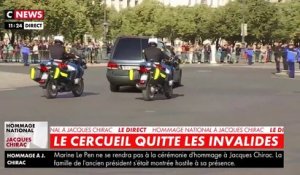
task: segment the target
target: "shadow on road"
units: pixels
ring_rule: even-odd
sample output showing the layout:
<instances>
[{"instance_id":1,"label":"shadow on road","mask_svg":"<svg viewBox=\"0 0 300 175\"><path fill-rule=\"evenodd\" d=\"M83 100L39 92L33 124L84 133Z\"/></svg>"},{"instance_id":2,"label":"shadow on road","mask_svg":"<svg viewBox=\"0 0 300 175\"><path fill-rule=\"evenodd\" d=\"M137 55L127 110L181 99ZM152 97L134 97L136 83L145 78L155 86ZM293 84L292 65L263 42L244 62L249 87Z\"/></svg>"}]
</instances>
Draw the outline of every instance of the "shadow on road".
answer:
<instances>
[{"instance_id":1,"label":"shadow on road","mask_svg":"<svg viewBox=\"0 0 300 175\"><path fill-rule=\"evenodd\" d=\"M85 92L81 95L83 96L78 97L74 97L72 93L66 92L68 93L62 93L58 94L56 98L79 98L89 96L95 96L101 94L99 93L89 92ZM41 97L46 97L44 95Z\"/></svg>"},{"instance_id":2,"label":"shadow on road","mask_svg":"<svg viewBox=\"0 0 300 175\"><path fill-rule=\"evenodd\" d=\"M129 87L131 86L127 87L128 86L124 87L121 87L119 91L117 92L122 93L141 93L141 90L140 90L135 87Z\"/></svg>"},{"instance_id":3,"label":"shadow on road","mask_svg":"<svg viewBox=\"0 0 300 175\"><path fill-rule=\"evenodd\" d=\"M173 88L174 89L179 88L185 86L182 84L178 85L174 85Z\"/></svg>"},{"instance_id":4,"label":"shadow on road","mask_svg":"<svg viewBox=\"0 0 300 175\"><path fill-rule=\"evenodd\" d=\"M160 95L156 95L153 100L153 101L160 100L171 100L179 97L183 97L185 95L183 94L173 94L172 98L171 99L167 99L164 95L158 94ZM136 99L140 100L144 100L143 97L137 97Z\"/></svg>"},{"instance_id":5,"label":"shadow on road","mask_svg":"<svg viewBox=\"0 0 300 175\"><path fill-rule=\"evenodd\" d=\"M117 92L122 93L141 93L141 90L140 90L135 87L129 86L124 86L126 87L121 87L119 91ZM185 86L183 85L174 85L173 89L179 88Z\"/></svg>"}]
</instances>

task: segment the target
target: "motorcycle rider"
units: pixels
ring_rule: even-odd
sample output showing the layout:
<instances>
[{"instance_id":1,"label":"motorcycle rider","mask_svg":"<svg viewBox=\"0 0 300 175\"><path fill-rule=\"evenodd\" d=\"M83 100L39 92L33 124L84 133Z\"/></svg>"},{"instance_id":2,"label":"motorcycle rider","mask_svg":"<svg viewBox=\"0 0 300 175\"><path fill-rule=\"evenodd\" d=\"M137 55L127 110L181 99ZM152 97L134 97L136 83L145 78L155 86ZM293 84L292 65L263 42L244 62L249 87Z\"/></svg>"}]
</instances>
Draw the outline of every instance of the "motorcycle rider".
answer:
<instances>
[{"instance_id":1,"label":"motorcycle rider","mask_svg":"<svg viewBox=\"0 0 300 175\"><path fill-rule=\"evenodd\" d=\"M54 60L59 60L64 62L69 60L71 55L67 53L65 47L64 48L64 43L63 36L55 36L54 39L54 45L49 48L51 57ZM76 85L79 81L79 79L75 77L77 77L77 71L78 73L77 67L74 63L68 62L67 65L67 71L69 72L70 80L75 82ZM73 55L72 59L74 57Z\"/></svg>"},{"instance_id":2,"label":"motorcycle rider","mask_svg":"<svg viewBox=\"0 0 300 175\"><path fill-rule=\"evenodd\" d=\"M164 53L161 49L157 48L158 44L158 39L156 38L150 38L148 41L148 47L143 51L144 53L145 59L147 62L151 61L155 62L159 62L162 66L162 67L166 69L166 74L167 72L168 76L167 80L169 80L169 84L171 87L173 83L172 76L172 67L164 63L163 61L170 59L169 56Z\"/></svg>"}]
</instances>

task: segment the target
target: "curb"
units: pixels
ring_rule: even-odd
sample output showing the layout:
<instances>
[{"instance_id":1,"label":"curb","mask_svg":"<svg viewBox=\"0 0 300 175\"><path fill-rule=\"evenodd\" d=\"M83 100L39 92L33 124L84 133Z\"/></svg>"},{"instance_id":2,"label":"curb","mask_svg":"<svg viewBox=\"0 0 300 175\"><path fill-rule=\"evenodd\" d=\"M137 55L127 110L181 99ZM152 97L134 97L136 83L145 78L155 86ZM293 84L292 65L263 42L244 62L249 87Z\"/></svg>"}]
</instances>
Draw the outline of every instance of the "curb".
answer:
<instances>
[{"instance_id":1,"label":"curb","mask_svg":"<svg viewBox=\"0 0 300 175\"><path fill-rule=\"evenodd\" d=\"M89 63L88 62L87 67L106 67L107 65L107 63L97 63L93 64ZM0 63L0 66L17 66L21 67L19 66L24 66L24 64L22 63ZM40 64L31 64L28 66L37 66Z\"/></svg>"},{"instance_id":2,"label":"curb","mask_svg":"<svg viewBox=\"0 0 300 175\"><path fill-rule=\"evenodd\" d=\"M257 69L255 68L262 69L275 69L275 64L261 65L257 64L257 65L237 64L180 64L181 67L222 67L227 68L248 68ZM87 66L90 67L106 67L107 65L106 61L101 63L97 63L91 64L93 63L87 63ZM22 63L0 63L0 66L24 66L24 64ZM280 75L285 73L286 75L286 71L282 70L282 72L278 74ZM36 66L39 64L30 64L30 66ZM296 74L300 73L300 70L296 70Z\"/></svg>"},{"instance_id":3,"label":"curb","mask_svg":"<svg viewBox=\"0 0 300 175\"><path fill-rule=\"evenodd\" d=\"M295 79L299 79L300 77L300 71L296 71L295 74L295 78L289 78L289 76L287 72L285 71L286 72L274 73L273 74L273 75L279 78L284 78Z\"/></svg>"}]
</instances>

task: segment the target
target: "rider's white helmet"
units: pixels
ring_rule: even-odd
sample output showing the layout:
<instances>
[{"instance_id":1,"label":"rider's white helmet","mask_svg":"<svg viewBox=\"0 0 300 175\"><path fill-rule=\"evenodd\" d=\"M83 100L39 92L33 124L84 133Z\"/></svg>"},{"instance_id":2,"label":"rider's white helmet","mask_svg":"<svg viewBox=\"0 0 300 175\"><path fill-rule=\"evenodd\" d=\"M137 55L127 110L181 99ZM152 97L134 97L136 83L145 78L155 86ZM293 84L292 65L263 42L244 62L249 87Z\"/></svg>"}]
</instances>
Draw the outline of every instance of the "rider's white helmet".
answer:
<instances>
[{"instance_id":1,"label":"rider's white helmet","mask_svg":"<svg viewBox=\"0 0 300 175\"><path fill-rule=\"evenodd\" d=\"M54 39L55 41L59 41L63 43L64 41L64 37L62 36L54 36Z\"/></svg>"},{"instance_id":2,"label":"rider's white helmet","mask_svg":"<svg viewBox=\"0 0 300 175\"><path fill-rule=\"evenodd\" d=\"M149 38L148 43L148 44L153 43L157 45L158 43L158 39L156 38Z\"/></svg>"}]
</instances>

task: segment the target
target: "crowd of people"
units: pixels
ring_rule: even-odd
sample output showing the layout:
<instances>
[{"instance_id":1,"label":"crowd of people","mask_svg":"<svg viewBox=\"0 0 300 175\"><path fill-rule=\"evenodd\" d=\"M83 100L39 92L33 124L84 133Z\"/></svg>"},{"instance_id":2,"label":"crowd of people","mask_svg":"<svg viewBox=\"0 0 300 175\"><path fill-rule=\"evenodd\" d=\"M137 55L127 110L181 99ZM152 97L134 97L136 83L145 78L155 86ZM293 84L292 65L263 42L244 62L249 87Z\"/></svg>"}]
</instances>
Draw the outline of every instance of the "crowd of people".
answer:
<instances>
[{"instance_id":1,"label":"crowd of people","mask_svg":"<svg viewBox=\"0 0 300 175\"><path fill-rule=\"evenodd\" d=\"M12 43L6 40L2 41L0 41L0 62L24 62L24 64L28 65L30 61L30 63L38 63L42 60L46 60L50 59L49 48L53 45L53 41L35 40L31 42L25 41L20 41ZM82 44L79 42L75 42L77 43L65 43L65 47L67 52L69 52L70 51L72 47L76 47L76 49L78 49L82 50L85 57L89 62L93 63L100 59L101 55L100 43L90 42Z\"/></svg>"},{"instance_id":2,"label":"crowd of people","mask_svg":"<svg viewBox=\"0 0 300 175\"><path fill-rule=\"evenodd\" d=\"M216 58L218 63L222 64L226 63L230 64L239 63L241 60L250 65L254 63L276 63L277 72L280 72L280 67L279 63L283 61L283 65L284 70L287 70L287 54L289 49L293 48L295 55L295 62L299 62L300 66L300 45L288 43L275 42L272 44L265 44L257 43L245 45L240 43L230 44L226 43L222 45L219 45L216 49ZM210 63L211 59L212 49L210 43L202 44L193 44L185 42L181 44L176 45L172 48L175 53L180 56L184 64L199 63L197 64L206 63Z\"/></svg>"},{"instance_id":3,"label":"crowd of people","mask_svg":"<svg viewBox=\"0 0 300 175\"><path fill-rule=\"evenodd\" d=\"M288 50L292 48L295 53L295 62L299 62L299 69L300 67L300 45L287 43L276 42L272 44L273 45L257 43L245 45L240 43L231 44L227 43L220 45L216 48L216 61L220 64L226 63L231 64L238 63L242 61L250 65L254 63L262 63L275 62L277 72L280 72L280 62L282 62L284 71L288 69ZM30 63L37 63L41 61L50 59L49 49L53 43L53 41L35 40L31 42L25 41L20 41L12 43L8 41L0 41L0 61L5 62L22 62L26 65ZM192 43L185 42L174 46L168 45L170 50L180 57L184 64L195 64L210 63L211 59L212 49L210 43L201 44L199 43L192 44ZM100 43L96 43L91 41L83 44L79 42L73 43L65 43L65 47L67 52L74 48L81 50L88 62L93 63L100 59L102 57ZM112 46L110 43L106 54L109 54Z\"/></svg>"},{"instance_id":4,"label":"crowd of people","mask_svg":"<svg viewBox=\"0 0 300 175\"><path fill-rule=\"evenodd\" d=\"M246 54L246 50L253 50L252 59L253 57L253 62L262 63L275 62L275 55L274 57L275 49L276 45L267 45L259 44L253 43L255 44L245 46L240 43L232 44L228 44L218 45L216 56L219 63L228 63L232 64L235 63L239 63L243 59L247 61L249 55ZM193 63L209 63L211 56L211 44L196 44L184 43L179 45L174 46L173 49L177 55L180 55L183 61L188 64ZM286 47L286 45L280 44L281 47Z\"/></svg>"}]
</instances>

